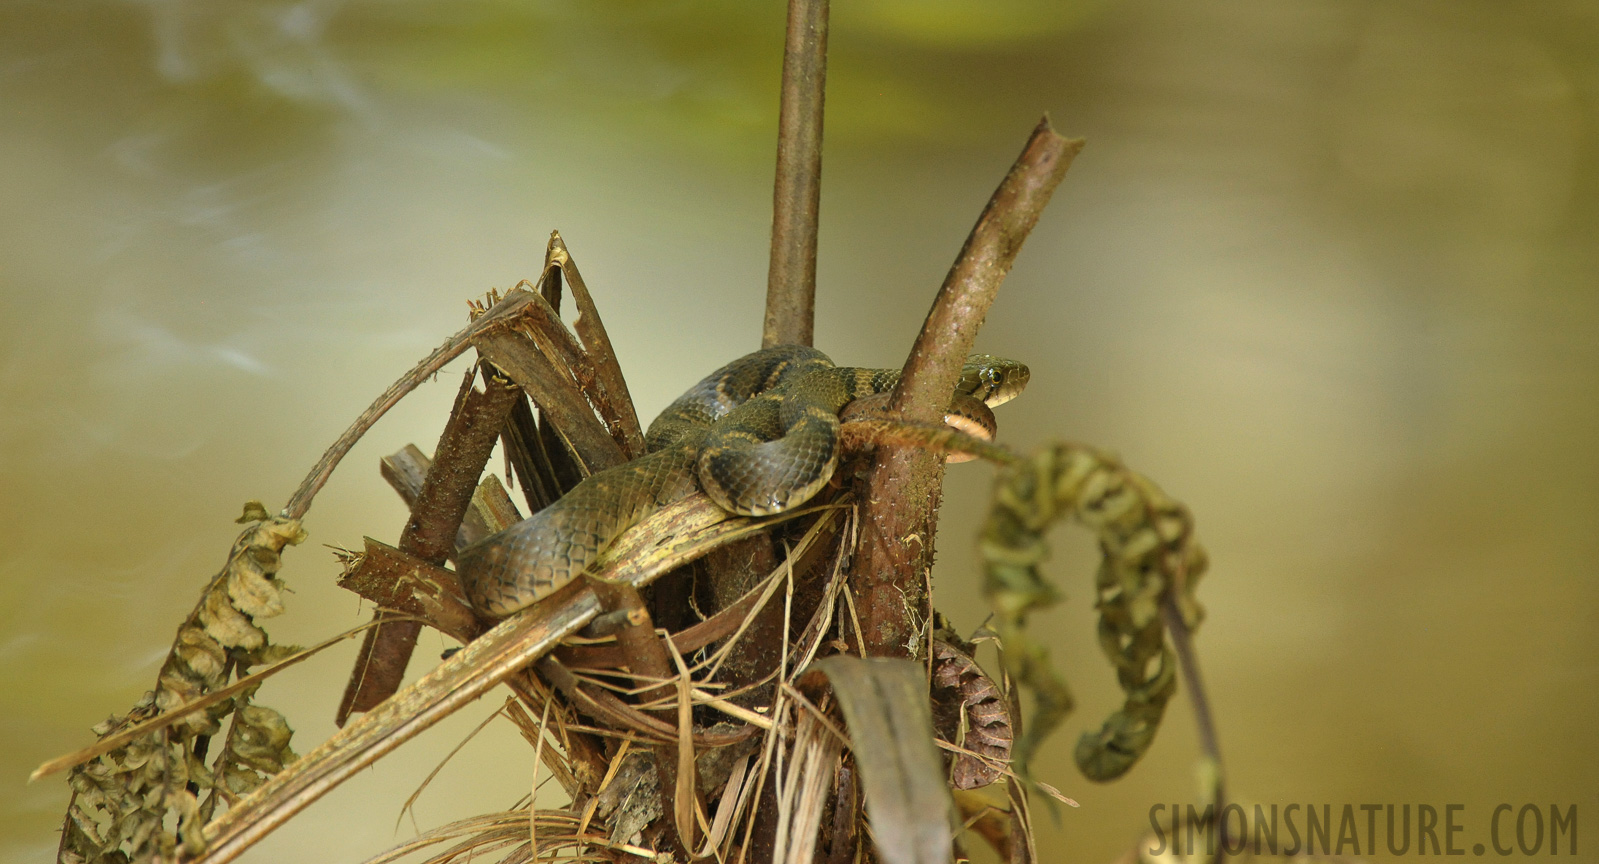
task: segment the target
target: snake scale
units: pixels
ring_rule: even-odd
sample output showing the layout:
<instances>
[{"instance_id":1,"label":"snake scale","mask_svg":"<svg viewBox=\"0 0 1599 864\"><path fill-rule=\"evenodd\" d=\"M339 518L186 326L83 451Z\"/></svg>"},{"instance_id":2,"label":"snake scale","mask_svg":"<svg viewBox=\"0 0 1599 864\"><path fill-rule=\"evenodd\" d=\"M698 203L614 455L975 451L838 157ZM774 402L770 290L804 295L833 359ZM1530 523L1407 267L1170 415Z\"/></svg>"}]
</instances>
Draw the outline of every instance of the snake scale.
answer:
<instances>
[{"instance_id":1,"label":"snake scale","mask_svg":"<svg viewBox=\"0 0 1599 864\"><path fill-rule=\"evenodd\" d=\"M505 616L527 607L578 576L621 533L661 507L702 488L715 503L734 514L757 516L779 513L804 503L827 483L839 462L839 411L854 399L891 390L900 371L835 366L823 352L803 346L780 346L749 354L712 373L677 399L649 426L645 456L590 476L551 505L520 522L461 551L457 559L458 572L472 605L483 614ZM994 406L1015 396L1027 383L1028 371L1023 364L986 355L971 355L956 390Z\"/></svg>"}]
</instances>

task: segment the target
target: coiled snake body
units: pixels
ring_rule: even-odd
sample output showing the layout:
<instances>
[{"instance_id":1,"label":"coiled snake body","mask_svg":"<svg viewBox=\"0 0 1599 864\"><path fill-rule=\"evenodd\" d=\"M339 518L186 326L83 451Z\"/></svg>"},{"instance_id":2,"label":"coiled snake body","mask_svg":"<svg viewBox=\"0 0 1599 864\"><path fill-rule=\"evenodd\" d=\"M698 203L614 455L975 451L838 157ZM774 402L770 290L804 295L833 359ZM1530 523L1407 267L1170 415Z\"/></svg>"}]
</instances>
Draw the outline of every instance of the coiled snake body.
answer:
<instances>
[{"instance_id":1,"label":"coiled snake body","mask_svg":"<svg viewBox=\"0 0 1599 864\"><path fill-rule=\"evenodd\" d=\"M900 371L835 366L820 350L799 346L781 346L752 353L715 371L677 399L651 424L646 437L648 455L590 476L553 504L509 528L463 550L456 559L461 580L474 607L488 615L505 616L529 606L579 575L616 537L660 507L691 494L698 484L716 504L736 514L758 516L781 512L804 503L829 481L838 463L839 412L849 401L892 389ZM972 355L956 390L994 406L1013 397L1025 386L1029 371L1022 364L985 355Z\"/></svg>"}]
</instances>

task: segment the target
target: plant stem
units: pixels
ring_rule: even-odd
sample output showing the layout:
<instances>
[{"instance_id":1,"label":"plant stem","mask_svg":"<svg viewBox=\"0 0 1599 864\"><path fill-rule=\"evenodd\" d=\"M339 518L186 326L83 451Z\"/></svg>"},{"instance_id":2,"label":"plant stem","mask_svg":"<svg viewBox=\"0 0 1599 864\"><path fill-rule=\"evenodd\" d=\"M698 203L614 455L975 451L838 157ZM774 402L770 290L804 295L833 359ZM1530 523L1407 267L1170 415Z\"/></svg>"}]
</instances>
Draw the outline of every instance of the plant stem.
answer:
<instances>
[{"instance_id":1,"label":"plant stem","mask_svg":"<svg viewBox=\"0 0 1599 864\"><path fill-rule=\"evenodd\" d=\"M1218 837L1217 852L1212 860L1218 864L1223 860L1226 843L1223 834L1227 824L1221 813L1226 804L1223 764L1213 716L1198 664L1197 655L1193 648L1192 633L1183 617L1174 594L1169 589L1161 601L1161 612L1180 668L1195 717L1195 723L1201 751L1212 764L1214 787L1211 791L1216 821L1215 827Z\"/></svg>"},{"instance_id":2,"label":"plant stem","mask_svg":"<svg viewBox=\"0 0 1599 864\"><path fill-rule=\"evenodd\" d=\"M284 507L282 517L296 519L303 518L315 497L342 459L369 428L403 397L472 345L472 340L489 330L504 327L507 321L519 316L535 295L528 292L512 292L493 307L432 352L379 396L325 452Z\"/></svg>"},{"instance_id":3,"label":"plant stem","mask_svg":"<svg viewBox=\"0 0 1599 864\"><path fill-rule=\"evenodd\" d=\"M829 0L790 0L782 77L777 164L774 191L774 211L766 307L762 341L762 348L785 344L812 345L814 329L814 307Z\"/></svg>"},{"instance_id":4,"label":"plant stem","mask_svg":"<svg viewBox=\"0 0 1599 864\"><path fill-rule=\"evenodd\" d=\"M1016 256L1083 142L1060 137L1045 118L1040 123L979 217L943 283L910 354L890 402L890 414L911 422L940 423L978 330ZM942 457L914 447L888 445L878 447L871 467L856 491L862 504L860 538L850 578L863 603L862 624L867 654L877 656L909 656L919 628L928 622L925 574L931 566L937 512L941 497Z\"/></svg>"},{"instance_id":5,"label":"plant stem","mask_svg":"<svg viewBox=\"0 0 1599 864\"><path fill-rule=\"evenodd\" d=\"M1084 142L1080 139L1065 139L1054 132L1046 115L1034 129L1023 150L991 198L970 233L942 285L909 356L891 402L891 411L906 420L941 423L962 367L999 288L1031 230Z\"/></svg>"}]
</instances>

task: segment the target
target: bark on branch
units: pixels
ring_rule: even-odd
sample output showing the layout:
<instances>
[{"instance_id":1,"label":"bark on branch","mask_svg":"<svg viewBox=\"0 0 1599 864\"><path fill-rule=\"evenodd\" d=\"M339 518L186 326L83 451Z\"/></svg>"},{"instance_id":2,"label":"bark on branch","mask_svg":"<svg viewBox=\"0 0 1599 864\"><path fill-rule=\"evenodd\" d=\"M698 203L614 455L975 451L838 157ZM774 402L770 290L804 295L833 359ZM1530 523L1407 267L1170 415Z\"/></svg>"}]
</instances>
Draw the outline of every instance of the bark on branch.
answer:
<instances>
[{"instance_id":1,"label":"bark on branch","mask_svg":"<svg viewBox=\"0 0 1599 864\"><path fill-rule=\"evenodd\" d=\"M912 422L940 422L975 337L1014 259L1084 141L1063 138L1054 132L1046 117L1037 125L1022 152L988 202L945 279L908 358L890 404L890 413ZM852 567L851 580L863 601L862 624L868 655L909 656L917 654L928 618L926 585L941 494L942 457L910 446L881 446L856 492L862 504L860 543Z\"/></svg>"}]
</instances>

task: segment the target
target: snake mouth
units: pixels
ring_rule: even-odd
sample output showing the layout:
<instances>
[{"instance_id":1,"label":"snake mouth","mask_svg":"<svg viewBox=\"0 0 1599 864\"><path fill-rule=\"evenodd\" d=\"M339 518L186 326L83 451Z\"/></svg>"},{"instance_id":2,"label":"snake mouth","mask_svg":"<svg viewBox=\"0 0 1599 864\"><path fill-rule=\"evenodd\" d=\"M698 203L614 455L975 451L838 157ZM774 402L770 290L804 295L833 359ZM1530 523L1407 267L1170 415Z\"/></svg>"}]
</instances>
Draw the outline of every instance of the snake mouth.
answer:
<instances>
[{"instance_id":1,"label":"snake mouth","mask_svg":"<svg viewBox=\"0 0 1599 864\"><path fill-rule=\"evenodd\" d=\"M982 441L993 441L998 428L992 412L986 403L970 398L957 398L943 418L946 427ZM954 464L971 461L981 457L971 453L959 452L948 452L945 457L946 464Z\"/></svg>"}]
</instances>

